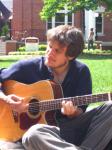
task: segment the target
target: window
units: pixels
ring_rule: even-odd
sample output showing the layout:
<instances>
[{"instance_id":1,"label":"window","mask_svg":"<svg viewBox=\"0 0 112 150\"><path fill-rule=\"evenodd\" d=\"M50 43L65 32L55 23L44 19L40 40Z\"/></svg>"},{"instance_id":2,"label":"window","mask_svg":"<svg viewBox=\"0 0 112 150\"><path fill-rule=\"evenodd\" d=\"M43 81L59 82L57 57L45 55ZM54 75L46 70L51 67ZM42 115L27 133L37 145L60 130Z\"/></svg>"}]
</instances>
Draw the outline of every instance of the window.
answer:
<instances>
[{"instance_id":1,"label":"window","mask_svg":"<svg viewBox=\"0 0 112 150\"><path fill-rule=\"evenodd\" d=\"M72 15L70 14L68 14L68 24L71 25L72 25Z\"/></svg>"},{"instance_id":2,"label":"window","mask_svg":"<svg viewBox=\"0 0 112 150\"><path fill-rule=\"evenodd\" d=\"M53 17L47 21L47 29L49 29L59 25L65 25L63 24L73 25L74 20L73 22L74 16L74 15L70 13L68 14L67 15L68 10L65 8L66 9L59 11L61 12L56 13L55 17Z\"/></svg>"},{"instance_id":3,"label":"window","mask_svg":"<svg viewBox=\"0 0 112 150\"><path fill-rule=\"evenodd\" d=\"M98 17L96 17L96 30L97 34L103 34L103 17L101 12L100 14L99 12Z\"/></svg>"},{"instance_id":4,"label":"window","mask_svg":"<svg viewBox=\"0 0 112 150\"><path fill-rule=\"evenodd\" d=\"M52 28L52 19L48 19L47 26L48 29Z\"/></svg>"},{"instance_id":5,"label":"window","mask_svg":"<svg viewBox=\"0 0 112 150\"><path fill-rule=\"evenodd\" d=\"M55 18L55 26L62 25L65 23L65 14L63 13L56 13Z\"/></svg>"}]
</instances>

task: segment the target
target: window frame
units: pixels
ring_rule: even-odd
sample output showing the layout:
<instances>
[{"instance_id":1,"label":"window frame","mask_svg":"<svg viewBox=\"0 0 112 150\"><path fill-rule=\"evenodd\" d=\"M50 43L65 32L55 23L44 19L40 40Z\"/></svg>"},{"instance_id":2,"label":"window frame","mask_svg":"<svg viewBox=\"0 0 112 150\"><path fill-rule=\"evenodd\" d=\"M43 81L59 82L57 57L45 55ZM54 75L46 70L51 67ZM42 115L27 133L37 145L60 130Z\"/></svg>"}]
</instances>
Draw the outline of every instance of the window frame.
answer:
<instances>
[{"instance_id":1,"label":"window frame","mask_svg":"<svg viewBox=\"0 0 112 150\"><path fill-rule=\"evenodd\" d=\"M101 32L97 32L98 37L99 36L102 36L104 33L104 16L102 12L99 12L97 13L98 15L96 18L101 14L102 19L101 28ZM97 24L96 19L95 20L95 24ZM97 25L95 25L96 27L96 31L97 29Z\"/></svg>"},{"instance_id":2,"label":"window frame","mask_svg":"<svg viewBox=\"0 0 112 150\"><path fill-rule=\"evenodd\" d=\"M60 11L56 13L58 14L62 14L63 12L64 16L64 20L63 24L67 25L70 24L70 22L68 22L68 14L69 16L68 11L66 7L65 8L64 10L60 10ZM51 29L49 28L48 27L48 23L51 23L51 28L54 28L56 25L56 16L55 16L51 18L51 21L46 21L46 30ZM74 13L72 13L71 16L72 17L71 24L73 27L74 25ZM58 23L59 23L59 22L58 21ZM61 23L61 22L60 21L60 23Z\"/></svg>"}]
</instances>

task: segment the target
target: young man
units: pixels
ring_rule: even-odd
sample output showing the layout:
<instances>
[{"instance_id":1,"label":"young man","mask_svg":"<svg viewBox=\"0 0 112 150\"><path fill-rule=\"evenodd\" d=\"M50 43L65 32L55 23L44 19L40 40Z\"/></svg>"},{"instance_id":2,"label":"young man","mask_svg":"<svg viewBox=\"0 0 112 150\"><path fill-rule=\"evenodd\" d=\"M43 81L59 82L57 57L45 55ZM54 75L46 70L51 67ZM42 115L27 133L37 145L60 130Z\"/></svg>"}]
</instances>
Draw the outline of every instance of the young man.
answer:
<instances>
[{"instance_id":1,"label":"young man","mask_svg":"<svg viewBox=\"0 0 112 150\"><path fill-rule=\"evenodd\" d=\"M3 69L1 72L0 77L1 84L10 79L18 81L26 84L30 84L34 83L38 81L51 80L61 85L63 92L64 97L71 97L85 95L92 93L92 85L90 72L87 66L76 59L82 51L84 47L84 42L82 32L78 29L74 27L65 25L61 25L48 31L47 36L47 49L45 57L35 58L27 60L23 60L18 62L7 69ZM64 148L67 150L103 150L112 138L111 131L112 133L112 128L111 124L112 120L112 115L110 115L112 112L112 105L103 105L100 107L88 112L85 112L87 106L85 105L77 106L70 101L66 101L66 99L62 101L62 108L56 111L56 116L57 126L54 126L42 124L38 124L34 125L23 135L22 139L14 143L10 142L0 141L1 145L0 148L12 149L39 150L63 150ZM12 109L12 110L20 113L29 110L30 104L25 104L23 101L24 98L16 95L6 95L1 91L0 97L0 101L5 101ZM26 89L26 96L28 94Z\"/></svg>"},{"instance_id":2,"label":"young man","mask_svg":"<svg viewBox=\"0 0 112 150\"><path fill-rule=\"evenodd\" d=\"M90 32L88 40L88 51L90 49L94 49L93 42L94 44L94 32L92 27L90 30Z\"/></svg>"}]
</instances>

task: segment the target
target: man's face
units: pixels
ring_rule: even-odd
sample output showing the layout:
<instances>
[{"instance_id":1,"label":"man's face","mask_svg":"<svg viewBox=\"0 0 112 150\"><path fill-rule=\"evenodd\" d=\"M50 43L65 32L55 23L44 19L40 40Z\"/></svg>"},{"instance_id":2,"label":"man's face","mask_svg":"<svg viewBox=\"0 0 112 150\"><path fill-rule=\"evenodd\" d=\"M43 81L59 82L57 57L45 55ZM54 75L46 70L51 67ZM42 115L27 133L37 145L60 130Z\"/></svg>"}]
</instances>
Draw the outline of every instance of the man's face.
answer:
<instances>
[{"instance_id":1,"label":"man's face","mask_svg":"<svg viewBox=\"0 0 112 150\"><path fill-rule=\"evenodd\" d=\"M69 59L70 58L65 55L67 48L68 47L62 46L56 41L49 41L47 45L46 55L46 59L45 64L49 67L53 68L54 69L60 68L66 65L67 64L68 64Z\"/></svg>"}]
</instances>

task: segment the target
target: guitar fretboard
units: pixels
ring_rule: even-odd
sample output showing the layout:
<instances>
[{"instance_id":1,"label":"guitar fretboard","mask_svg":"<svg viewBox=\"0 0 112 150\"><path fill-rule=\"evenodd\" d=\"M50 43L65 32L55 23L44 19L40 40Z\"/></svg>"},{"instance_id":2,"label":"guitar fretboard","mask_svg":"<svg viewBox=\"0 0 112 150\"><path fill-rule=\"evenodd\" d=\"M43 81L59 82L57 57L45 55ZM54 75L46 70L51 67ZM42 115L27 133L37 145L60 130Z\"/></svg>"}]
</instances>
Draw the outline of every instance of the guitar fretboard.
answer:
<instances>
[{"instance_id":1,"label":"guitar fretboard","mask_svg":"<svg viewBox=\"0 0 112 150\"><path fill-rule=\"evenodd\" d=\"M87 105L91 103L102 102L109 101L107 100L112 100L112 93L106 93L102 94L90 95L80 96L65 98L63 98L52 100L43 101L39 102L39 107L38 105L39 111L48 111L53 110L60 109L62 105L61 106L62 101L70 101L70 100L72 101L74 105L80 106L83 105Z\"/></svg>"}]
</instances>

